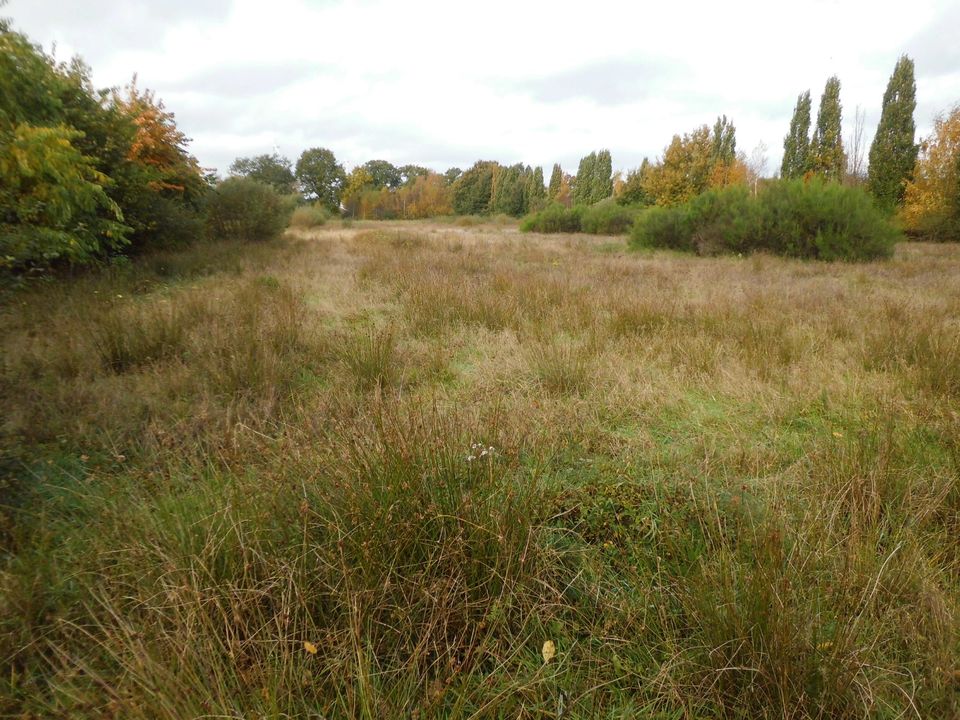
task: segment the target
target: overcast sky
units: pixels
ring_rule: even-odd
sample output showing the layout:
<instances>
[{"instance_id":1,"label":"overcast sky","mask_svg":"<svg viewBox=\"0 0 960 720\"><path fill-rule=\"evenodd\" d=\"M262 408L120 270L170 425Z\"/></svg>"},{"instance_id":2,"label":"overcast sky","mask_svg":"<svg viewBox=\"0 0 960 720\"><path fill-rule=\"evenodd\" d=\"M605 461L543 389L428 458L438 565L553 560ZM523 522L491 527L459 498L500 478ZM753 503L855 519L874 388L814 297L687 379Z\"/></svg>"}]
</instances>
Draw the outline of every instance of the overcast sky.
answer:
<instances>
[{"instance_id":1,"label":"overcast sky","mask_svg":"<svg viewBox=\"0 0 960 720\"><path fill-rule=\"evenodd\" d=\"M581 156L597 148L610 148L615 168L629 169L660 154L672 137L725 114L735 120L738 148L748 153L762 140L768 147L768 173L779 168L783 140L798 93L810 88L816 110L826 79L834 73L841 79L845 138L852 128L855 107L865 109L867 142L877 125L884 88L899 54L907 53L916 61L918 135L929 133L934 115L960 100L960 0L842 0L726 2L645 2L489 0L469 3L450 0L269 0L12 0L0 13L12 18L14 26L64 60L77 53L92 65L97 86L123 85L137 72L140 86L156 90L193 142L191 148L203 165L224 172L235 157L271 152L275 147L294 161L306 147L328 146L348 168L373 158L425 165L441 171L453 165L465 168L480 158L550 167L556 161L573 173Z\"/></svg>"}]
</instances>

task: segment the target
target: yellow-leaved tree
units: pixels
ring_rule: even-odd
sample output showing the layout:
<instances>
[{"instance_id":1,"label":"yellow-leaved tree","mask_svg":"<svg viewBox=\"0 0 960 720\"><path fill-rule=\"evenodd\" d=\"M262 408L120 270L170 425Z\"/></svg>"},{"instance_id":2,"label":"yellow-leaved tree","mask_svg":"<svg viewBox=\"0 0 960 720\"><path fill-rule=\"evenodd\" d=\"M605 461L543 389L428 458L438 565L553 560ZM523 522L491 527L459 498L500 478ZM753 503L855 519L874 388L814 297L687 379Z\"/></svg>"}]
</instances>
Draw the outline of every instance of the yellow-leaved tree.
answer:
<instances>
[{"instance_id":1,"label":"yellow-leaved tree","mask_svg":"<svg viewBox=\"0 0 960 720\"><path fill-rule=\"evenodd\" d=\"M682 136L675 135L657 164L643 168L637 175L644 198L662 206L671 206L684 203L711 188L747 183L748 173L745 158L736 152L735 127L725 116L719 119L713 129L704 125Z\"/></svg>"},{"instance_id":2,"label":"yellow-leaved tree","mask_svg":"<svg viewBox=\"0 0 960 720\"><path fill-rule=\"evenodd\" d=\"M360 213L362 195L373 187L374 179L371 173L364 166L357 166L349 173L341 195L341 202L348 216L353 217L363 217Z\"/></svg>"},{"instance_id":3,"label":"yellow-leaved tree","mask_svg":"<svg viewBox=\"0 0 960 720\"><path fill-rule=\"evenodd\" d=\"M912 180L907 181L901 217L905 228L908 232L940 241L960 241L960 105L956 105L950 112L936 117L933 134L922 141Z\"/></svg>"}]
</instances>

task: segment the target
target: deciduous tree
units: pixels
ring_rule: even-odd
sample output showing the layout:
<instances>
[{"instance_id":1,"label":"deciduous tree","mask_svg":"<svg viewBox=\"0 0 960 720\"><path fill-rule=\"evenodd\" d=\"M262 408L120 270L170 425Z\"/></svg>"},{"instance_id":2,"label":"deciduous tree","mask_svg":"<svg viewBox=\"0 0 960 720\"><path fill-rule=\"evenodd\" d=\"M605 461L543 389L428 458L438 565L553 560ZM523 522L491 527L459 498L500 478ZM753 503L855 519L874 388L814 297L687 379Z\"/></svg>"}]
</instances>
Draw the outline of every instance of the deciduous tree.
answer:
<instances>
[{"instance_id":1,"label":"deciduous tree","mask_svg":"<svg viewBox=\"0 0 960 720\"><path fill-rule=\"evenodd\" d=\"M196 160L186 150L188 139L178 130L173 117L149 91L139 91L134 82L123 91L94 91L88 67L78 58L59 64L21 34L11 30L8 23L0 19L0 153L4 164L0 218L6 255L19 265L46 265L58 260L85 262L120 247L157 241L161 238L189 238L200 230L197 205L207 186Z\"/></svg>"},{"instance_id":2,"label":"deciduous tree","mask_svg":"<svg viewBox=\"0 0 960 720\"><path fill-rule=\"evenodd\" d=\"M853 127L850 132L847 144L848 149L847 162L847 170L846 182L851 185L861 185L864 180L864 138L865 112L859 105L855 109Z\"/></svg>"},{"instance_id":3,"label":"deciduous tree","mask_svg":"<svg viewBox=\"0 0 960 720\"><path fill-rule=\"evenodd\" d=\"M789 131L784 140L784 150L781 168L781 178L786 179L792 179L802 177L810 168L810 146L809 133L811 121L811 99L809 91L804 91L798 98L791 121Z\"/></svg>"},{"instance_id":4,"label":"deciduous tree","mask_svg":"<svg viewBox=\"0 0 960 720\"><path fill-rule=\"evenodd\" d=\"M492 178L491 196L489 208L491 212L517 216L524 214L526 210L525 196L526 190L526 184L525 170L522 164L516 164L508 167L499 166L495 167Z\"/></svg>"},{"instance_id":5,"label":"deciduous tree","mask_svg":"<svg viewBox=\"0 0 960 720\"><path fill-rule=\"evenodd\" d=\"M347 214L352 217L359 217L361 195L368 190L375 189L373 177L365 165L355 167L347 177L341 195L341 202Z\"/></svg>"},{"instance_id":6,"label":"deciduous tree","mask_svg":"<svg viewBox=\"0 0 960 720\"><path fill-rule=\"evenodd\" d=\"M372 179L371 183L373 187L396 189L402 184L404 179L401 170L389 162L384 160L371 160L364 163L363 167L369 174Z\"/></svg>"},{"instance_id":7,"label":"deciduous tree","mask_svg":"<svg viewBox=\"0 0 960 720\"><path fill-rule=\"evenodd\" d=\"M456 180L458 178L462 175L463 171L458 167L450 167L443 175L448 184L452 185Z\"/></svg>"},{"instance_id":8,"label":"deciduous tree","mask_svg":"<svg viewBox=\"0 0 960 720\"><path fill-rule=\"evenodd\" d=\"M563 172L560 164L554 164L552 171L548 189L548 197L550 200L554 200L560 191L563 179Z\"/></svg>"},{"instance_id":9,"label":"deciduous tree","mask_svg":"<svg viewBox=\"0 0 960 720\"><path fill-rule=\"evenodd\" d=\"M573 204L590 204L592 201L595 179L594 181L597 163L597 153L592 151L589 155L582 157L579 163L577 173L573 181L572 194Z\"/></svg>"},{"instance_id":10,"label":"deciduous tree","mask_svg":"<svg viewBox=\"0 0 960 720\"><path fill-rule=\"evenodd\" d=\"M477 161L472 167L465 172L454 182L452 203L454 211L458 214L465 215L486 213L490 208L494 171L498 167L498 163L490 161Z\"/></svg>"},{"instance_id":11,"label":"deciduous tree","mask_svg":"<svg viewBox=\"0 0 960 720\"><path fill-rule=\"evenodd\" d=\"M431 172L426 175L416 177L413 182L399 189L398 193L401 201L401 211L405 219L419 219L452 214L452 192L450 186L442 175Z\"/></svg>"},{"instance_id":12,"label":"deciduous tree","mask_svg":"<svg viewBox=\"0 0 960 720\"><path fill-rule=\"evenodd\" d=\"M417 177L425 177L431 174L431 170L425 167L413 164L408 164L400 167L399 171L401 175L403 184L412 183Z\"/></svg>"},{"instance_id":13,"label":"deciduous tree","mask_svg":"<svg viewBox=\"0 0 960 720\"><path fill-rule=\"evenodd\" d=\"M914 77L914 62L905 55L900 57L890 78L884 94L880 121L869 152L868 185L870 191L882 206L892 208L902 202L906 186L916 163L918 148L915 142L914 112L916 107L916 85Z\"/></svg>"},{"instance_id":14,"label":"deciduous tree","mask_svg":"<svg viewBox=\"0 0 960 720\"><path fill-rule=\"evenodd\" d=\"M526 212L535 211L540 209L546 204L546 189L544 185L544 180L542 167L538 166L529 174L526 191Z\"/></svg>"},{"instance_id":15,"label":"deciduous tree","mask_svg":"<svg viewBox=\"0 0 960 720\"><path fill-rule=\"evenodd\" d=\"M835 75L827 80L818 111L817 120L810 146L811 170L828 180L842 181L846 162L842 140L842 108L840 100L840 81Z\"/></svg>"},{"instance_id":16,"label":"deciduous tree","mask_svg":"<svg viewBox=\"0 0 960 720\"><path fill-rule=\"evenodd\" d=\"M640 205L652 205L654 201L645 188L646 178L652 167L649 159L645 157L639 167L628 172L616 201L623 205L635 204Z\"/></svg>"},{"instance_id":17,"label":"deciduous tree","mask_svg":"<svg viewBox=\"0 0 960 720\"><path fill-rule=\"evenodd\" d=\"M758 188L759 181L765 177L768 162L767 151L767 145L761 140L754 148L747 163L748 173L748 180L751 185L753 194L756 195Z\"/></svg>"},{"instance_id":18,"label":"deciduous tree","mask_svg":"<svg viewBox=\"0 0 960 720\"><path fill-rule=\"evenodd\" d=\"M612 158L609 150L603 149L598 152L596 156L596 161L593 174L593 180L589 202L592 204L604 199L611 197L613 195L612 166Z\"/></svg>"},{"instance_id":19,"label":"deciduous tree","mask_svg":"<svg viewBox=\"0 0 960 720\"><path fill-rule=\"evenodd\" d=\"M0 266L21 267L31 264L48 264L56 260L84 262L104 251L123 246L130 228L122 224L122 210L108 195L105 189L111 180L96 170L94 160L81 154L72 144L81 134L66 127L35 127L21 123L0 138Z\"/></svg>"},{"instance_id":20,"label":"deciduous tree","mask_svg":"<svg viewBox=\"0 0 960 720\"><path fill-rule=\"evenodd\" d=\"M341 194L346 178L346 174L342 165L337 162L333 152L325 148L311 148L302 153L296 165L296 176L307 195L316 197L317 201L333 211L339 211Z\"/></svg>"},{"instance_id":21,"label":"deciduous tree","mask_svg":"<svg viewBox=\"0 0 960 720\"><path fill-rule=\"evenodd\" d=\"M296 180L290 160L275 153L246 157L237 158L231 165L228 173L233 176L246 177L271 186L280 194L291 194L295 192Z\"/></svg>"},{"instance_id":22,"label":"deciduous tree","mask_svg":"<svg viewBox=\"0 0 960 720\"><path fill-rule=\"evenodd\" d=\"M675 135L665 150L660 162L649 170L643 178L643 190L658 205L670 206L682 203L708 189L714 165L713 143L712 134L708 125L703 125L692 132L681 136Z\"/></svg>"},{"instance_id":23,"label":"deciduous tree","mask_svg":"<svg viewBox=\"0 0 960 720\"><path fill-rule=\"evenodd\" d=\"M103 136L95 140L96 148L90 150L103 160L102 168L113 177L110 194L124 210L125 222L132 228L131 241L134 246L177 245L199 237L202 232L201 217L201 200L209 188L198 162L188 151L189 140L176 124L174 116L151 91L138 89L135 78L122 92L113 92L111 103L105 107ZM88 141L96 136L96 131L79 120L74 120ZM125 155L120 159L114 156L116 146L125 147ZM92 113L80 111L84 117L91 117ZM80 103L72 103L68 105L80 108Z\"/></svg>"},{"instance_id":24,"label":"deciduous tree","mask_svg":"<svg viewBox=\"0 0 960 720\"><path fill-rule=\"evenodd\" d=\"M956 105L949 113L936 118L933 133L921 143L918 159L912 177L906 184L902 216L908 230L926 235L935 240L960 240L960 105Z\"/></svg>"},{"instance_id":25,"label":"deciduous tree","mask_svg":"<svg viewBox=\"0 0 960 720\"><path fill-rule=\"evenodd\" d=\"M713 129L713 154L715 162L725 164L732 164L736 158L736 131L732 121L725 116L718 117Z\"/></svg>"}]
</instances>

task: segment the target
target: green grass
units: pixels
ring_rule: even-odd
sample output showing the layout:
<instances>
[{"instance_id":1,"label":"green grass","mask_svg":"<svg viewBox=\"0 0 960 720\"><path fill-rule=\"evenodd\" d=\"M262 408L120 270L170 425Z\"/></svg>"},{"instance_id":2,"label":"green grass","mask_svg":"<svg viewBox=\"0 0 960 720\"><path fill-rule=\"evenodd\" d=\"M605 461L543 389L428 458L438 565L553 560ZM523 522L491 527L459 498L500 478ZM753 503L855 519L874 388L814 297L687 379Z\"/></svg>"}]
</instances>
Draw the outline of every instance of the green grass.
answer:
<instances>
[{"instance_id":1,"label":"green grass","mask_svg":"<svg viewBox=\"0 0 960 720\"><path fill-rule=\"evenodd\" d=\"M196 247L57 282L28 284L3 296L0 333L0 717L758 718L955 717L960 710L960 420L956 411L960 252L940 246L904 245L890 262L861 265L608 251L609 240L524 235L488 224L469 229L420 223L376 228L319 227L305 240ZM546 664L540 651L549 639L557 655Z\"/></svg>"}]
</instances>

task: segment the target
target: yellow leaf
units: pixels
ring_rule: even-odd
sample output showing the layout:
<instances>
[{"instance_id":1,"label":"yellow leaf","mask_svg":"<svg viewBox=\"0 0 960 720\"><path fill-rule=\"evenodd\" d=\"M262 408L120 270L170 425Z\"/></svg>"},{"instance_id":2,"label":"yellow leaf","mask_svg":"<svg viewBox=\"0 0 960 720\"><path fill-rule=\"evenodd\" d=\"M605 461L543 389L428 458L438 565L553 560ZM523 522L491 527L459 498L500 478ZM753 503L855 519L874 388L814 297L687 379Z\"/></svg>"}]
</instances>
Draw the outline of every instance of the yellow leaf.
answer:
<instances>
[{"instance_id":1,"label":"yellow leaf","mask_svg":"<svg viewBox=\"0 0 960 720\"><path fill-rule=\"evenodd\" d=\"M843 433L842 433L838 431L834 431L833 434L834 437L841 438L843 437Z\"/></svg>"},{"instance_id":2,"label":"yellow leaf","mask_svg":"<svg viewBox=\"0 0 960 720\"><path fill-rule=\"evenodd\" d=\"M543 643L542 652L542 656L545 664L550 662L554 658L556 654L556 648L554 643L552 640L548 640Z\"/></svg>"},{"instance_id":3,"label":"yellow leaf","mask_svg":"<svg viewBox=\"0 0 960 720\"><path fill-rule=\"evenodd\" d=\"M318 650L317 646L313 643L309 641L304 641L304 648L309 654L313 655L317 654Z\"/></svg>"}]
</instances>

